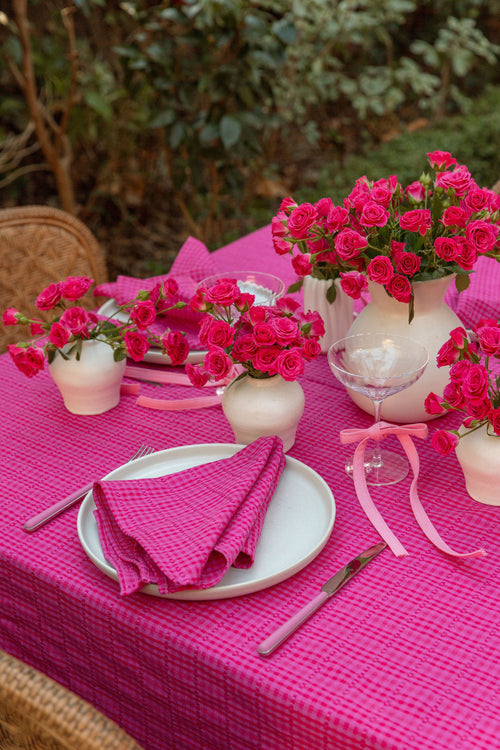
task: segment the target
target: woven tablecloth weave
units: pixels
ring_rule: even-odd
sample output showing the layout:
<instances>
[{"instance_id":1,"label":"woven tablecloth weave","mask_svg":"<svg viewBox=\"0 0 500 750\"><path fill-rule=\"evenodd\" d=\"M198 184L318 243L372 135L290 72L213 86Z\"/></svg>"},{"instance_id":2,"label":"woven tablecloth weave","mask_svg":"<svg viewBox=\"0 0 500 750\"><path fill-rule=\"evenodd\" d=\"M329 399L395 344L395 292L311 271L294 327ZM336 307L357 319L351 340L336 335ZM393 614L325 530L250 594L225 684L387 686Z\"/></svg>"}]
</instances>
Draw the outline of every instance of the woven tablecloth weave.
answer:
<instances>
[{"instance_id":1,"label":"woven tablecloth weave","mask_svg":"<svg viewBox=\"0 0 500 750\"><path fill-rule=\"evenodd\" d=\"M346 586L269 659L260 658L255 647L318 592L321 584L350 559L378 540L357 499L343 466L353 447L340 445L339 432L344 427L368 427L373 419L350 400L322 357L308 365L300 381L306 396L305 411L290 455L316 470L334 492L336 520L326 547L302 570L276 586L245 596L215 601L178 601L139 594L121 598L118 584L95 567L78 543L76 507L31 536L21 529L26 518L75 489L123 464L142 441L158 449L194 444L233 442L233 435L220 407L184 412L161 412L136 406L136 396L123 396L119 406L106 414L90 417L69 415L47 371L28 381L6 356L0 357L2 476L0 494L0 645L89 700L134 736L146 750L500 750L500 634L498 624L500 593L500 509L482 505L469 498L456 456L438 457L428 439L417 444L420 459L419 496L438 531L456 549L486 548L485 559L454 560L434 549L414 522L408 500L410 477L396 486L371 489L374 500L395 533L403 537L410 556L398 559L387 550ZM276 273L288 284L293 278L288 260L272 254L270 228L265 228L213 254L216 270L244 267ZM154 397L186 398L193 390L182 386L154 387L141 382L141 392ZM494 296L496 264L485 260L481 281ZM449 415L429 423L429 431L459 425L459 415ZM395 438L387 438L388 448L399 449Z\"/></svg>"}]
</instances>

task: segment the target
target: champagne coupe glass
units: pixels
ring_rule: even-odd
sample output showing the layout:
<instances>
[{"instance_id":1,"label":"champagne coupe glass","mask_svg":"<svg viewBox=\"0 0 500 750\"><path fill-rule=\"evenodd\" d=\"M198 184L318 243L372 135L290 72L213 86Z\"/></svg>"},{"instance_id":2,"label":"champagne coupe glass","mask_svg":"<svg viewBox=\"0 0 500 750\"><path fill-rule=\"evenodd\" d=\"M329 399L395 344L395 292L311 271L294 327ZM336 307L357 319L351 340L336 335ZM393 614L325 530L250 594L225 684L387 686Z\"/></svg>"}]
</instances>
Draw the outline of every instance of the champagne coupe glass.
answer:
<instances>
[{"instance_id":1,"label":"champagne coupe glass","mask_svg":"<svg viewBox=\"0 0 500 750\"><path fill-rule=\"evenodd\" d=\"M380 421L381 408L384 399L407 388L417 381L423 373L427 365L429 357L427 349L418 342L410 338L378 332L350 335L332 344L328 351L328 360L335 377L348 388L360 393L371 399L374 405L375 424ZM409 467L407 460L403 456L381 448L377 440L375 450L370 460L365 463L366 480L368 484L376 486L390 485L399 482L407 475ZM352 473L352 460L346 462L346 473Z\"/></svg>"}]
</instances>

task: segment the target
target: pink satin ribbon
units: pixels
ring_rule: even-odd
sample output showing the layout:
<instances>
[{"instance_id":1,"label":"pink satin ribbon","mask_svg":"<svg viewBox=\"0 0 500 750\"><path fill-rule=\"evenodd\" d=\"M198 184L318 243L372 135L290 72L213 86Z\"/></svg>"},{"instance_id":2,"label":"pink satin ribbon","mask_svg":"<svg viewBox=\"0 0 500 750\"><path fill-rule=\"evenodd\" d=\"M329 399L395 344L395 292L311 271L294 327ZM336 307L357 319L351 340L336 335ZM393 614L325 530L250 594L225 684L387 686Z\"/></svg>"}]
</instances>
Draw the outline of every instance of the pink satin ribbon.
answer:
<instances>
[{"instance_id":1,"label":"pink satin ribbon","mask_svg":"<svg viewBox=\"0 0 500 750\"><path fill-rule=\"evenodd\" d=\"M340 441L344 444L358 442L354 455L353 466L353 479L359 501L366 515L380 535L398 558L409 554L388 526L372 501L367 485L364 467L364 457L366 445L369 439L381 440L390 435L397 436L407 456L413 471L413 478L410 488L410 501L414 516L426 537L441 551L454 557L467 558L483 557L487 554L482 548L468 553L458 553L448 546L442 539L434 527L420 501L417 490L417 483L419 472L419 457L412 440L412 436L426 439L428 430L426 425L422 423L403 425L396 425L382 421L366 429L345 429L340 432Z\"/></svg>"}]
</instances>

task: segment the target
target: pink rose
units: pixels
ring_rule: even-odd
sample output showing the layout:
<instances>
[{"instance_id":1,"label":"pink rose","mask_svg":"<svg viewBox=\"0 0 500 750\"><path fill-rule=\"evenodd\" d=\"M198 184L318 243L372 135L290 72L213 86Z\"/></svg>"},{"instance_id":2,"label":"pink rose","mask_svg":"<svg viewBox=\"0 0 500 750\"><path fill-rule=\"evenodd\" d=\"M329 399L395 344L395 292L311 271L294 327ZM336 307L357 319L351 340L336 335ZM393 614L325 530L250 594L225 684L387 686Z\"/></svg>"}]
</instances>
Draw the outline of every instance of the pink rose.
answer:
<instances>
[{"instance_id":1,"label":"pink rose","mask_svg":"<svg viewBox=\"0 0 500 750\"><path fill-rule=\"evenodd\" d=\"M205 356L204 365L207 372L217 380L225 378L231 371L233 364L229 356L219 347L212 347Z\"/></svg>"},{"instance_id":2,"label":"pink rose","mask_svg":"<svg viewBox=\"0 0 500 750\"><path fill-rule=\"evenodd\" d=\"M232 326L225 321L209 317L208 320L207 331L203 341L204 345L212 346L216 346L224 349L228 346L233 343L234 337L234 330Z\"/></svg>"},{"instance_id":3,"label":"pink rose","mask_svg":"<svg viewBox=\"0 0 500 750\"><path fill-rule=\"evenodd\" d=\"M473 182L472 178L468 169L464 165L456 167L452 172L441 172L437 174L435 184L447 191L451 189L454 191L455 196L459 198L465 195Z\"/></svg>"},{"instance_id":4,"label":"pink rose","mask_svg":"<svg viewBox=\"0 0 500 750\"><path fill-rule=\"evenodd\" d=\"M189 363L185 363L185 371L192 385L198 388L202 388L206 384L210 378L209 374L202 369L201 366L194 366Z\"/></svg>"},{"instance_id":5,"label":"pink rose","mask_svg":"<svg viewBox=\"0 0 500 750\"><path fill-rule=\"evenodd\" d=\"M276 301L276 306L286 314L293 314L297 311L300 306L296 300L291 297L285 296Z\"/></svg>"},{"instance_id":6,"label":"pink rose","mask_svg":"<svg viewBox=\"0 0 500 750\"><path fill-rule=\"evenodd\" d=\"M489 384L489 377L488 372L482 364L477 363L470 366L463 381L461 386L463 394L466 399L481 399L487 396Z\"/></svg>"},{"instance_id":7,"label":"pink rose","mask_svg":"<svg viewBox=\"0 0 500 750\"><path fill-rule=\"evenodd\" d=\"M421 262L421 258L412 252L399 252L394 255L394 262L396 270L399 273L411 277L420 269Z\"/></svg>"},{"instance_id":8,"label":"pink rose","mask_svg":"<svg viewBox=\"0 0 500 750\"><path fill-rule=\"evenodd\" d=\"M462 207L454 206L450 206L444 210L443 215L440 221L446 227L455 226L461 228L465 228L467 221L467 213Z\"/></svg>"},{"instance_id":9,"label":"pink rose","mask_svg":"<svg viewBox=\"0 0 500 750\"><path fill-rule=\"evenodd\" d=\"M360 219L360 223L362 226L370 228L375 226L382 227L387 224L389 217L389 213L384 207L372 201L368 201L364 206Z\"/></svg>"},{"instance_id":10,"label":"pink rose","mask_svg":"<svg viewBox=\"0 0 500 750\"><path fill-rule=\"evenodd\" d=\"M430 210L426 209L413 209L401 215L399 222L401 229L416 232L418 231L421 236L425 235L428 230L432 226L432 222Z\"/></svg>"},{"instance_id":11,"label":"pink rose","mask_svg":"<svg viewBox=\"0 0 500 750\"><path fill-rule=\"evenodd\" d=\"M374 185L371 191L370 196L371 200L387 209L392 200L393 196L393 191L387 187L383 185L379 184L380 185Z\"/></svg>"},{"instance_id":12,"label":"pink rose","mask_svg":"<svg viewBox=\"0 0 500 750\"><path fill-rule=\"evenodd\" d=\"M329 214L335 207L331 198L324 197L317 201L314 205L317 215L319 219L325 219Z\"/></svg>"},{"instance_id":13,"label":"pink rose","mask_svg":"<svg viewBox=\"0 0 500 750\"><path fill-rule=\"evenodd\" d=\"M416 181L408 185L406 189L406 194L409 199L417 203L423 202L425 198L426 192L424 185L420 181Z\"/></svg>"},{"instance_id":14,"label":"pink rose","mask_svg":"<svg viewBox=\"0 0 500 750\"><path fill-rule=\"evenodd\" d=\"M4 311L3 316L3 322L4 326L17 325L18 323L17 317L16 317L19 313L17 309L9 307Z\"/></svg>"},{"instance_id":15,"label":"pink rose","mask_svg":"<svg viewBox=\"0 0 500 750\"><path fill-rule=\"evenodd\" d=\"M349 216L348 212L344 207L338 206L333 206L328 214L326 221L326 227L330 232L334 232L338 231L347 225L349 220Z\"/></svg>"},{"instance_id":16,"label":"pink rose","mask_svg":"<svg viewBox=\"0 0 500 750\"><path fill-rule=\"evenodd\" d=\"M465 346L468 341L467 332L463 327L459 326L451 330L449 335L451 340L455 347L462 350Z\"/></svg>"},{"instance_id":17,"label":"pink rose","mask_svg":"<svg viewBox=\"0 0 500 750\"><path fill-rule=\"evenodd\" d=\"M166 279L161 287L161 294L169 304L174 304L174 302L178 296L179 292L179 286L177 280L173 278Z\"/></svg>"},{"instance_id":18,"label":"pink rose","mask_svg":"<svg viewBox=\"0 0 500 750\"><path fill-rule=\"evenodd\" d=\"M310 336L320 337L325 334L325 327L324 322L318 311L308 311L300 313L300 319L303 327Z\"/></svg>"},{"instance_id":19,"label":"pink rose","mask_svg":"<svg viewBox=\"0 0 500 750\"><path fill-rule=\"evenodd\" d=\"M500 435L500 408L496 408L491 410L489 417L490 422L496 435Z\"/></svg>"},{"instance_id":20,"label":"pink rose","mask_svg":"<svg viewBox=\"0 0 500 750\"><path fill-rule=\"evenodd\" d=\"M304 254L300 254L292 258L292 266L295 272L298 276L302 277L306 276L310 274L312 270L311 255L309 252Z\"/></svg>"},{"instance_id":21,"label":"pink rose","mask_svg":"<svg viewBox=\"0 0 500 750\"><path fill-rule=\"evenodd\" d=\"M88 338L88 331L89 317L87 311L81 307L76 306L67 309L63 312L60 318L60 323L69 329L71 334Z\"/></svg>"},{"instance_id":22,"label":"pink rose","mask_svg":"<svg viewBox=\"0 0 500 750\"><path fill-rule=\"evenodd\" d=\"M289 215L292 210L297 207L297 203L290 197L288 197L283 199L280 205L280 211L282 211L286 214Z\"/></svg>"},{"instance_id":23,"label":"pink rose","mask_svg":"<svg viewBox=\"0 0 500 750\"><path fill-rule=\"evenodd\" d=\"M500 328L497 326L493 327L483 327L476 330L476 333L478 337L481 348L487 356L495 356L500 357Z\"/></svg>"},{"instance_id":24,"label":"pink rose","mask_svg":"<svg viewBox=\"0 0 500 750\"><path fill-rule=\"evenodd\" d=\"M272 242L275 252L279 255L284 255L290 252L293 246L291 242L279 237L273 237Z\"/></svg>"},{"instance_id":25,"label":"pink rose","mask_svg":"<svg viewBox=\"0 0 500 750\"><path fill-rule=\"evenodd\" d=\"M469 360L460 360L451 365L449 372L450 379L461 384L471 364Z\"/></svg>"},{"instance_id":26,"label":"pink rose","mask_svg":"<svg viewBox=\"0 0 500 750\"><path fill-rule=\"evenodd\" d=\"M277 343L283 346L291 345L300 335L299 329L296 321L286 317L277 317L270 320L269 324L273 330Z\"/></svg>"},{"instance_id":27,"label":"pink rose","mask_svg":"<svg viewBox=\"0 0 500 750\"><path fill-rule=\"evenodd\" d=\"M346 261L358 256L360 251L364 249L368 246L368 241L365 236L349 228L343 228L336 236L334 241L335 249L340 259Z\"/></svg>"},{"instance_id":28,"label":"pink rose","mask_svg":"<svg viewBox=\"0 0 500 750\"><path fill-rule=\"evenodd\" d=\"M276 373L276 361L283 350L277 345L270 346L258 349L252 359L252 364L253 368L259 371L268 373L272 375Z\"/></svg>"},{"instance_id":29,"label":"pink rose","mask_svg":"<svg viewBox=\"0 0 500 750\"><path fill-rule=\"evenodd\" d=\"M190 309L196 312L207 312L209 306L205 299L205 294L206 290L202 288L198 288L195 292L189 302Z\"/></svg>"},{"instance_id":30,"label":"pink rose","mask_svg":"<svg viewBox=\"0 0 500 750\"><path fill-rule=\"evenodd\" d=\"M36 306L40 310L51 310L58 304L61 298L61 291L59 283L52 283L39 294L35 301Z\"/></svg>"},{"instance_id":31,"label":"pink rose","mask_svg":"<svg viewBox=\"0 0 500 750\"><path fill-rule=\"evenodd\" d=\"M448 366L458 361L459 356L459 352L456 348L451 340L448 340L442 345L437 354L436 361L438 367Z\"/></svg>"},{"instance_id":32,"label":"pink rose","mask_svg":"<svg viewBox=\"0 0 500 750\"><path fill-rule=\"evenodd\" d=\"M40 335L45 333L45 330L41 321L36 320L31 323L30 324L30 334L31 336L35 336Z\"/></svg>"},{"instance_id":33,"label":"pink rose","mask_svg":"<svg viewBox=\"0 0 500 750\"><path fill-rule=\"evenodd\" d=\"M156 314L157 316L155 305L149 300L144 300L135 304L130 313L130 317L139 330L145 330L156 321Z\"/></svg>"},{"instance_id":34,"label":"pink rose","mask_svg":"<svg viewBox=\"0 0 500 750\"><path fill-rule=\"evenodd\" d=\"M316 222L318 217L317 212L313 205L309 203L303 203L293 209L288 219L288 229L291 235L297 239L305 239Z\"/></svg>"},{"instance_id":35,"label":"pink rose","mask_svg":"<svg viewBox=\"0 0 500 750\"><path fill-rule=\"evenodd\" d=\"M438 150L433 152L427 153L427 156L429 160L430 166L434 169L441 171L451 166L455 165L458 161L448 152Z\"/></svg>"},{"instance_id":36,"label":"pink rose","mask_svg":"<svg viewBox=\"0 0 500 750\"><path fill-rule=\"evenodd\" d=\"M239 288L235 279L224 278L219 280L219 281L205 291L205 297L206 301L214 305L227 306L231 306L241 293Z\"/></svg>"},{"instance_id":37,"label":"pink rose","mask_svg":"<svg viewBox=\"0 0 500 750\"><path fill-rule=\"evenodd\" d=\"M367 288L368 284L366 277L354 271L353 272L343 273L340 274L340 285L345 294L346 294L353 299L359 299L363 291Z\"/></svg>"},{"instance_id":38,"label":"pink rose","mask_svg":"<svg viewBox=\"0 0 500 750\"><path fill-rule=\"evenodd\" d=\"M476 213L489 208L490 204L490 197L488 191L475 187L468 192L464 199L465 205L474 213Z\"/></svg>"},{"instance_id":39,"label":"pink rose","mask_svg":"<svg viewBox=\"0 0 500 750\"><path fill-rule=\"evenodd\" d=\"M448 262L456 261L459 255L460 247L452 237L437 237L434 243L434 250L439 257Z\"/></svg>"},{"instance_id":40,"label":"pink rose","mask_svg":"<svg viewBox=\"0 0 500 750\"><path fill-rule=\"evenodd\" d=\"M48 335L49 341L56 347L60 349L67 343L70 337L70 333L69 329L59 322L54 322L52 325Z\"/></svg>"},{"instance_id":41,"label":"pink rose","mask_svg":"<svg viewBox=\"0 0 500 750\"><path fill-rule=\"evenodd\" d=\"M311 361L317 357L321 352L321 347L317 338L309 338L304 341L302 350L304 359L307 361Z\"/></svg>"},{"instance_id":42,"label":"pink rose","mask_svg":"<svg viewBox=\"0 0 500 750\"><path fill-rule=\"evenodd\" d=\"M391 260L386 256L380 255L371 260L367 268L367 274L370 280L385 286L394 276L394 271Z\"/></svg>"},{"instance_id":43,"label":"pink rose","mask_svg":"<svg viewBox=\"0 0 500 750\"><path fill-rule=\"evenodd\" d=\"M304 359L301 351L298 347L286 350L282 350L279 355L275 363L277 373L281 375L285 380L290 381L296 380L304 371Z\"/></svg>"},{"instance_id":44,"label":"pink rose","mask_svg":"<svg viewBox=\"0 0 500 750\"><path fill-rule=\"evenodd\" d=\"M409 281L406 277L400 274L395 274L389 282L386 287L387 292L396 300L405 303L409 303L411 299L412 291L411 283Z\"/></svg>"},{"instance_id":45,"label":"pink rose","mask_svg":"<svg viewBox=\"0 0 500 750\"><path fill-rule=\"evenodd\" d=\"M36 347L30 346L27 348L18 347L10 344L7 349L16 366L22 373L31 378L37 374L40 370L44 369L44 354L42 349Z\"/></svg>"},{"instance_id":46,"label":"pink rose","mask_svg":"<svg viewBox=\"0 0 500 750\"><path fill-rule=\"evenodd\" d=\"M284 238L288 235L288 231L286 221L286 216L282 211L278 215L272 218L271 225L272 237Z\"/></svg>"},{"instance_id":47,"label":"pink rose","mask_svg":"<svg viewBox=\"0 0 500 750\"><path fill-rule=\"evenodd\" d=\"M64 281L60 282L60 289L62 297L70 301L74 301L79 299L87 293L93 283L93 279L86 277L67 277Z\"/></svg>"},{"instance_id":48,"label":"pink rose","mask_svg":"<svg viewBox=\"0 0 500 750\"><path fill-rule=\"evenodd\" d=\"M489 223L481 220L476 220L469 223L465 230L465 238L467 242L474 247L478 254L482 254L492 252L498 238L499 230L498 226Z\"/></svg>"},{"instance_id":49,"label":"pink rose","mask_svg":"<svg viewBox=\"0 0 500 750\"><path fill-rule=\"evenodd\" d=\"M189 345L184 334L179 331L170 331L161 337L161 342L174 367L183 363L184 363L189 353Z\"/></svg>"},{"instance_id":50,"label":"pink rose","mask_svg":"<svg viewBox=\"0 0 500 750\"><path fill-rule=\"evenodd\" d=\"M426 412L431 415L443 414L446 410L442 405L441 400L435 393L431 392L426 398L424 403L424 407Z\"/></svg>"},{"instance_id":51,"label":"pink rose","mask_svg":"<svg viewBox=\"0 0 500 750\"><path fill-rule=\"evenodd\" d=\"M260 322L255 325L253 333L257 346L267 345L271 345L276 343L276 335L272 327L269 323L265 322Z\"/></svg>"},{"instance_id":52,"label":"pink rose","mask_svg":"<svg viewBox=\"0 0 500 750\"><path fill-rule=\"evenodd\" d=\"M249 293L243 292L237 298L234 303L234 307L241 313L245 312L250 309L253 304L255 300L255 296Z\"/></svg>"},{"instance_id":53,"label":"pink rose","mask_svg":"<svg viewBox=\"0 0 500 750\"><path fill-rule=\"evenodd\" d=\"M462 390L461 385L454 381L450 381L445 387L443 392L443 396L444 400L448 403L451 408L456 409L460 409L464 408L466 400L465 399Z\"/></svg>"},{"instance_id":54,"label":"pink rose","mask_svg":"<svg viewBox=\"0 0 500 750\"><path fill-rule=\"evenodd\" d=\"M470 400L466 403L466 407L467 413L470 417L479 421L485 420L489 416L491 409L491 404L488 398L481 398L479 399L474 399Z\"/></svg>"},{"instance_id":55,"label":"pink rose","mask_svg":"<svg viewBox=\"0 0 500 750\"><path fill-rule=\"evenodd\" d=\"M132 358L135 361L141 361L150 348L150 345L146 335L139 331L133 331L127 330L124 335L124 341L128 356Z\"/></svg>"},{"instance_id":56,"label":"pink rose","mask_svg":"<svg viewBox=\"0 0 500 750\"><path fill-rule=\"evenodd\" d=\"M246 333L237 337L234 343L232 351L233 358L240 363L251 361L257 350L257 346L254 338L252 334Z\"/></svg>"},{"instance_id":57,"label":"pink rose","mask_svg":"<svg viewBox=\"0 0 500 750\"><path fill-rule=\"evenodd\" d=\"M352 206L356 212L361 213L365 204L370 198L370 190L365 177L356 181L356 185L344 202L346 207ZM364 179L366 182L362 182Z\"/></svg>"},{"instance_id":58,"label":"pink rose","mask_svg":"<svg viewBox=\"0 0 500 750\"><path fill-rule=\"evenodd\" d=\"M457 260L460 266L465 270L472 270L478 258L478 254L477 251L473 245L465 241L465 238L461 237L455 237L455 240L459 248L459 254Z\"/></svg>"},{"instance_id":59,"label":"pink rose","mask_svg":"<svg viewBox=\"0 0 500 750\"><path fill-rule=\"evenodd\" d=\"M439 430L434 432L431 438L431 445L440 455L445 456L451 454L460 440L456 434L443 430Z\"/></svg>"}]
</instances>

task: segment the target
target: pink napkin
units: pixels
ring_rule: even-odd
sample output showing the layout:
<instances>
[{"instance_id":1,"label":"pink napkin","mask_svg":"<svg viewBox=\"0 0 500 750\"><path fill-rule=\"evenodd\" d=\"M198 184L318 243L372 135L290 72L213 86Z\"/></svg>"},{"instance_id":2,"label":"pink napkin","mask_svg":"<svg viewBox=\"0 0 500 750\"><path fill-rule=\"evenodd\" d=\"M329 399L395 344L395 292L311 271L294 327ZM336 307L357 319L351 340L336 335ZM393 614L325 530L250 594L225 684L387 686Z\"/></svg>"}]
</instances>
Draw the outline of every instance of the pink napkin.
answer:
<instances>
[{"instance_id":1,"label":"pink napkin","mask_svg":"<svg viewBox=\"0 0 500 750\"><path fill-rule=\"evenodd\" d=\"M240 568L248 568L253 564L256 545L259 538L267 509L285 465L282 441L278 436L260 438L232 456L162 477L95 482L93 489L99 535L105 557L117 571L122 595L133 593L146 584L156 583L161 594L187 588L205 589L218 583L231 565Z\"/></svg>"},{"instance_id":2,"label":"pink napkin","mask_svg":"<svg viewBox=\"0 0 500 750\"><path fill-rule=\"evenodd\" d=\"M101 284L97 286L94 292L95 296L104 296L112 298L120 305L134 299L139 291L144 289L148 290L170 278L175 279L179 286L180 300L188 303L192 296L198 283L204 278L214 273L215 269L212 257L204 244L193 237L189 237L181 248L177 257L172 266L170 273L144 279L139 279L127 276L118 276L116 281ZM190 346L198 346L199 322L203 316L187 307L180 310L174 310L164 315L149 328L154 334L161 335L168 329L180 330L186 333Z\"/></svg>"},{"instance_id":3,"label":"pink napkin","mask_svg":"<svg viewBox=\"0 0 500 750\"><path fill-rule=\"evenodd\" d=\"M483 257L478 260L475 270L470 276L470 286L462 292L458 293L455 285L452 281L445 298L446 302L459 317L466 328L470 328L476 324L483 318L492 318L496 320L500 319L500 263L494 259Z\"/></svg>"}]
</instances>

